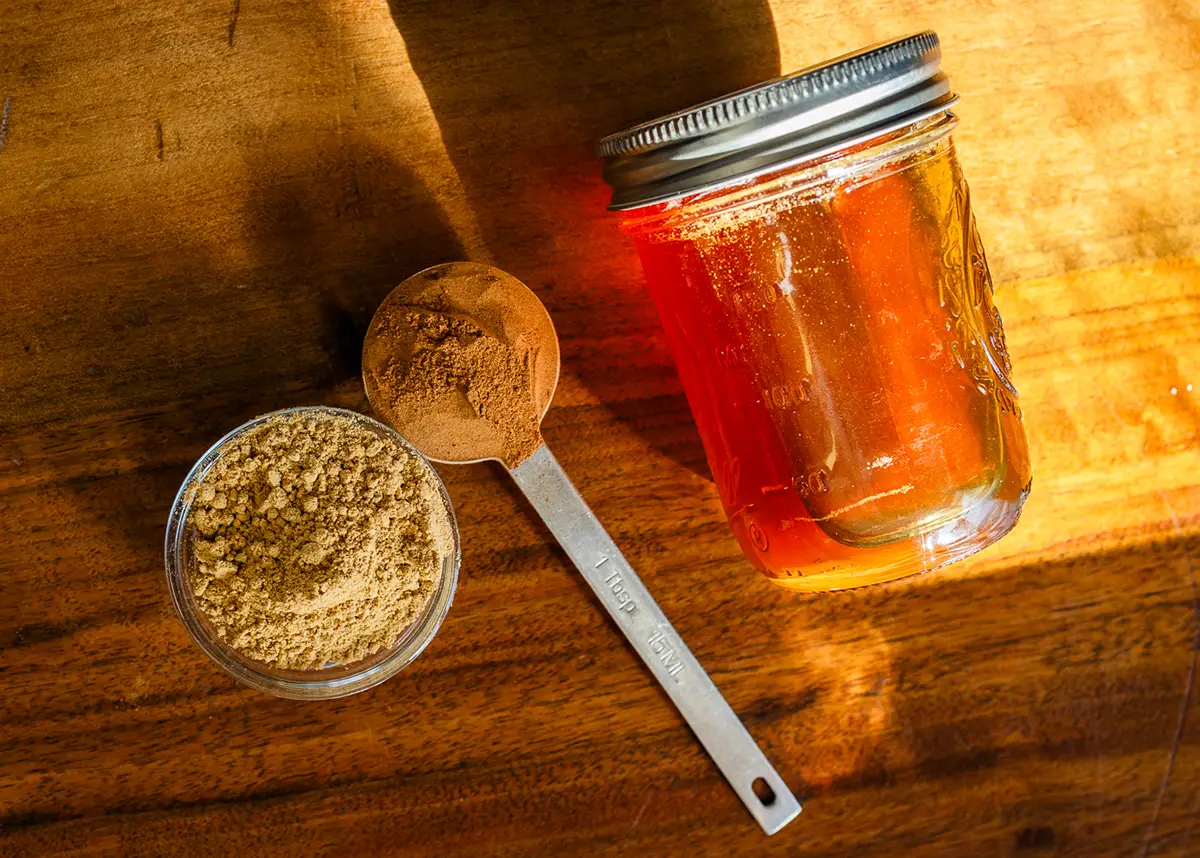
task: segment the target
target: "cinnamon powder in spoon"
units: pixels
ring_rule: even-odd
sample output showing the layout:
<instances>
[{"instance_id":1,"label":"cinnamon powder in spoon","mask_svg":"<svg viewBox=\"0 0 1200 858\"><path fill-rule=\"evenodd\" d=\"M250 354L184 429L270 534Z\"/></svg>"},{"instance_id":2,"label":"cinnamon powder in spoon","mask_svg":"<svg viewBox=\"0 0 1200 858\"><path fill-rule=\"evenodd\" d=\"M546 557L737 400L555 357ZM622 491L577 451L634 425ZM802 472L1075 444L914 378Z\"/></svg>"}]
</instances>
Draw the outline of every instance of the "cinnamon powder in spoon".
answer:
<instances>
[{"instance_id":1,"label":"cinnamon powder in spoon","mask_svg":"<svg viewBox=\"0 0 1200 858\"><path fill-rule=\"evenodd\" d=\"M499 457L511 468L528 458L541 444L538 409L531 400L530 353L493 335L472 321L438 309L436 300L431 306L400 305L382 308L382 317L377 320L380 336L397 335L397 339L411 343L411 354L392 357L374 379L391 410L434 425L448 444L470 445L479 427L461 417L481 419L499 443ZM456 412L461 419L445 419Z\"/></svg>"}]
</instances>

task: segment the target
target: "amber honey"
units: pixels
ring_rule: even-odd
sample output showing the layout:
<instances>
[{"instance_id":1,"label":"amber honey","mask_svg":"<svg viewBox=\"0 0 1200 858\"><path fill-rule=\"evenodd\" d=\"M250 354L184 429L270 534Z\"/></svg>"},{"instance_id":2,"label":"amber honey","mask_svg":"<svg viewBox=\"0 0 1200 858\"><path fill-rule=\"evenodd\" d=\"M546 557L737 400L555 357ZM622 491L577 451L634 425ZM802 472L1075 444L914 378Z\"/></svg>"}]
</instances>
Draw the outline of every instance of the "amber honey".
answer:
<instances>
[{"instance_id":1,"label":"amber honey","mask_svg":"<svg viewBox=\"0 0 1200 858\"><path fill-rule=\"evenodd\" d=\"M828 590L881 581L932 569L973 553L1013 528L1030 487L1030 462L1003 332L968 193L949 134L955 120L946 114L846 152L704 194L629 212L624 227L633 234L730 523L749 560L776 582L793 589Z\"/></svg>"}]
</instances>

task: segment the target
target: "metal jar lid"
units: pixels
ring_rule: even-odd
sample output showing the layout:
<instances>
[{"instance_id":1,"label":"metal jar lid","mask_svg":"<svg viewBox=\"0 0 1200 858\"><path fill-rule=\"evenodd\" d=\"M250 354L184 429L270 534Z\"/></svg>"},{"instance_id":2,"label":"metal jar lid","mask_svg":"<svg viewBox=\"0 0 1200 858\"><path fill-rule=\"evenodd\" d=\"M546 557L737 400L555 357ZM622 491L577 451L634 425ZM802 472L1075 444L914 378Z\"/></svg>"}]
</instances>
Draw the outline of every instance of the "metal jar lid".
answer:
<instances>
[{"instance_id":1,"label":"metal jar lid","mask_svg":"<svg viewBox=\"0 0 1200 858\"><path fill-rule=\"evenodd\" d=\"M941 50L936 33L928 31L885 44L876 45L609 136L598 142L597 153L605 160L604 179L614 189L610 210L627 210L710 189L813 158L937 114L957 102L946 75L940 71Z\"/></svg>"}]
</instances>

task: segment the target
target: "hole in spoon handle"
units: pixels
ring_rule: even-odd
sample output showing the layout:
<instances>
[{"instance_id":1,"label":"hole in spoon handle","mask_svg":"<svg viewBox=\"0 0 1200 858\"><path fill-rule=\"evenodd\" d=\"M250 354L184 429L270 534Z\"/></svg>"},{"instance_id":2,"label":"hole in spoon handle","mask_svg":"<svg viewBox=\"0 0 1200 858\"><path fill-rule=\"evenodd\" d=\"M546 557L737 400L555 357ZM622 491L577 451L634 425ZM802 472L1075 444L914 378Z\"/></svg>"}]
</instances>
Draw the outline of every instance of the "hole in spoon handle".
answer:
<instances>
[{"instance_id":1,"label":"hole in spoon handle","mask_svg":"<svg viewBox=\"0 0 1200 858\"><path fill-rule=\"evenodd\" d=\"M756 796L764 807L770 807L776 802L776 795L764 778L758 777L752 782L751 787Z\"/></svg>"}]
</instances>

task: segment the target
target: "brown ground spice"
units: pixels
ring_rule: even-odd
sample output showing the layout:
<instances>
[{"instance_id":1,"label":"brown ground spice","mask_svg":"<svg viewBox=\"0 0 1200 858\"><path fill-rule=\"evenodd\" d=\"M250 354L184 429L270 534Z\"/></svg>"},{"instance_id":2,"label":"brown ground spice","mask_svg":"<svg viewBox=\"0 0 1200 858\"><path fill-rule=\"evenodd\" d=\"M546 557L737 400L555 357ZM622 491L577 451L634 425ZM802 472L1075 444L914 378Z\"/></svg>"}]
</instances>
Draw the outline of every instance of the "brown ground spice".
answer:
<instances>
[{"instance_id":1,"label":"brown ground spice","mask_svg":"<svg viewBox=\"0 0 1200 858\"><path fill-rule=\"evenodd\" d=\"M269 419L241 437L218 459L195 490L190 518L193 525L191 583L201 612L221 639L248 657L283 668L306 669L357 661L392 644L425 608L442 576L443 559L454 550L450 519L427 464L389 439L383 439L350 416L326 414L317 416L293 415Z\"/></svg>"},{"instance_id":2,"label":"brown ground spice","mask_svg":"<svg viewBox=\"0 0 1200 858\"><path fill-rule=\"evenodd\" d=\"M471 321L429 308L401 306L385 311L380 326L383 331L403 325L415 330L416 336L410 360L390 360L380 376L380 387L390 399L392 407L437 421L446 410L446 398L463 394L478 417L487 422L501 440L503 460L511 467L527 459L542 443L537 408L531 401L529 352L522 352L490 334Z\"/></svg>"}]
</instances>

